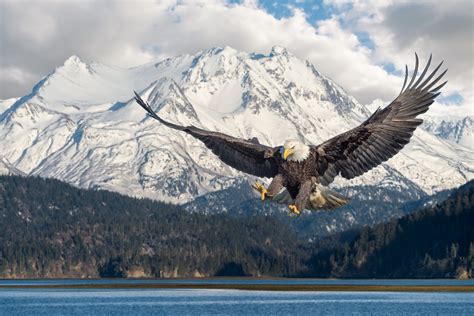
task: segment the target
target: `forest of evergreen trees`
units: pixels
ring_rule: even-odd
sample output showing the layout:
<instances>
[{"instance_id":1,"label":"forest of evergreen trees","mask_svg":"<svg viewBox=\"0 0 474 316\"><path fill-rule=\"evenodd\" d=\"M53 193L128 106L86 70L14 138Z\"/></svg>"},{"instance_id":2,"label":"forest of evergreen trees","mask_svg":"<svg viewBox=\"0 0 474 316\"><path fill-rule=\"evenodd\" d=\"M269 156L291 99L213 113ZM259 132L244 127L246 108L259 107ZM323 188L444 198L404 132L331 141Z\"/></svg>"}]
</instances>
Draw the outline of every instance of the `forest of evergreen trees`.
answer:
<instances>
[{"instance_id":1,"label":"forest of evergreen trees","mask_svg":"<svg viewBox=\"0 0 474 316\"><path fill-rule=\"evenodd\" d=\"M0 277L136 277L276 275L282 276L356 277L451 277L472 275L474 260L474 182L470 182L454 192L446 201L391 222L317 241L302 240L285 217L261 214L240 216L222 214L212 215L185 212L181 207L144 199L137 199L106 191L81 190L56 180L28 177L0 176Z\"/></svg>"},{"instance_id":2,"label":"forest of evergreen trees","mask_svg":"<svg viewBox=\"0 0 474 316\"><path fill-rule=\"evenodd\" d=\"M306 252L299 245L296 234L276 218L261 215L242 218L219 215L189 214L178 206L142 199L136 199L105 191L80 190L57 180L3 176L0 181L0 276L28 277L97 276L106 277L139 276L245 275L261 275L277 274L292 275L304 269L301 265Z\"/></svg>"},{"instance_id":3,"label":"forest of evergreen trees","mask_svg":"<svg viewBox=\"0 0 474 316\"><path fill-rule=\"evenodd\" d=\"M433 206L425 208L406 216L370 228L366 227L360 230L356 238L350 243L344 242L331 249L317 253L312 257L310 270L317 276L381 278L413 278L474 277L474 180L457 189L443 202Z\"/></svg>"}]
</instances>

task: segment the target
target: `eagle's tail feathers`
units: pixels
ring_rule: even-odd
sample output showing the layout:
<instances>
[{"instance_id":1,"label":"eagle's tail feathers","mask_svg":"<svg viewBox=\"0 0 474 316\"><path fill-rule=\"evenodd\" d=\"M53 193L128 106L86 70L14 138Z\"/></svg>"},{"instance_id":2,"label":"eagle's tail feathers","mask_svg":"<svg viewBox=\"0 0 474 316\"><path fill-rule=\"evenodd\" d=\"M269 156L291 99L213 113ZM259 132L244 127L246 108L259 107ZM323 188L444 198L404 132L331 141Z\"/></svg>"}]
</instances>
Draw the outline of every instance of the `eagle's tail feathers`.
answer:
<instances>
[{"instance_id":1,"label":"eagle's tail feathers","mask_svg":"<svg viewBox=\"0 0 474 316\"><path fill-rule=\"evenodd\" d=\"M312 192L310 196L310 209L318 210L321 209L332 209L343 206L349 202L349 199L337 192L330 189L319 184L316 184L316 186Z\"/></svg>"}]
</instances>

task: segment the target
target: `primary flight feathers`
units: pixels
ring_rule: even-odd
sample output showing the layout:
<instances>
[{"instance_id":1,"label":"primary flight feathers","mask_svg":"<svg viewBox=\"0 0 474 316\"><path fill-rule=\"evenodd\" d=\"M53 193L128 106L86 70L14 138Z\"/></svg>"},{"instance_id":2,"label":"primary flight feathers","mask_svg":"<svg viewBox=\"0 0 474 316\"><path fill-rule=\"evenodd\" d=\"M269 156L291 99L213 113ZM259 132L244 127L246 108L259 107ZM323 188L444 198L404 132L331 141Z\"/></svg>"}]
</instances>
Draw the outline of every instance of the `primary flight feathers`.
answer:
<instances>
[{"instance_id":1,"label":"primary flight feathers","mask_svg":"<svg viewBox=\"0 0 474 316\"><path fill-rule=\"evenodd\" d=\"M135 101L144 108L149 116L157 120L166 126L178 130L183 131L202 141L206 146L224 162L236 169L260 177L273 177L278 171L278 166L272 156L278 152L278 148L274 148L260 144L257 139L247 140L233 137L222 133L209 131L198 128L194 126L181 126L167 122L161 118L152 110L150 106L141 99L139 95L135 92Z\"/></svg>"}]
</instances>

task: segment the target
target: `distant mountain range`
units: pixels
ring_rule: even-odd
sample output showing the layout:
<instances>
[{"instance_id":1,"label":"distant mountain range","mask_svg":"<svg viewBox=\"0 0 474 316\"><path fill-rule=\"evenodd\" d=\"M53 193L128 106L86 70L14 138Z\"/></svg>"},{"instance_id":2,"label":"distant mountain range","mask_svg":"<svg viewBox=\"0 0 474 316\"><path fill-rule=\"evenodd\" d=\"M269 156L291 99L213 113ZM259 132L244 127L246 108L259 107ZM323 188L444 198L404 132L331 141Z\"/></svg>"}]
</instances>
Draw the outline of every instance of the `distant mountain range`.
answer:
<instances>
[{"instance_id":1,"label":"distant mountain range","mask_svg":"<svg viewBox=\"0 0 474 316\"><path fill-rule=\"evenodd\" d=\"M131 100L134 89L164 118L180 124L191 124L245 138L258 137L260 142L275 146L280 145L288 138L298 138L314 145L360 124L371 112L308 62L297 58L284 48L275 46L268 55L240 52L229 47L208 49L192 55L184 55L128 69L96 63L86 63L74 55L35 85L31 93L18 99L0 101L0 173L33 175L56 178L82 188L110 190L133 196L186 204L187 210L209 212L245 208L251 196L248 184L254 178L234 170L217 159L203 144L188 136L162 126L145 116L144 111ZM355 201L362 201L357 208L339 210L334 213L320 213L321 224L317 228L323 235L346 229L354 225L371 224L397 215L376 211L397 209L393 206L461 185L474 177L474 155L472 118L466 117L456 123L433 120L428 117L423 129L418 129L409 145L399 154L377 168L354 180L337 179L333 185L346 193Z\"/></svg>"},{"instance_id":2,"label":"distant mountain range","mask_svg":"<svg viewBox=\"0 0 474 316\"><path fill-rule=\"evenodd\" d=\"M426 119L422 126L422 128L431 133L443 139L451 141L462 145L469 148L474 148L474 128L473 126L474 118L470 116L467 116L462 118L449 118L430 117Z\"/></svg>"}]
</instances>

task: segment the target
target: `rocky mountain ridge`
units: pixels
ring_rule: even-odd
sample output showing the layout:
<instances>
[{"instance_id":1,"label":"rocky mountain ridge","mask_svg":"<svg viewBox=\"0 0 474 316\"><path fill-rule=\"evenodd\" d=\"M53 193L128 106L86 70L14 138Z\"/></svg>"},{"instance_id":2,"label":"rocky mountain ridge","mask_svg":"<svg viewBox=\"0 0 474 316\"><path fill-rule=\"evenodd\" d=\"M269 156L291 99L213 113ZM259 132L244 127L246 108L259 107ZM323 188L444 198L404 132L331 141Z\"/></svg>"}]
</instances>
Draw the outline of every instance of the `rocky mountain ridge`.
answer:
<instances>
[{"instance_id":1,"label":"rocky mountain ridge","mask_svg":"<svg viewBox=\"0 0 474 316\"><path fill-rule=\"evenodd\" d=\"M282 47L274 47L268 55L240 52L228 47L203 50L193 55L184 55L127 69L96 63L86 63L74 55L38 83L29 95L0 102L0 152L4 161L25 174L56 178L83 188L105 189L136 196L184 204L206 194L240 185L256 178L239 172L224 164L201 143L187 135L169 129L146 117L144 111L131 98L134 89L163 117L178 124L190 124L244 138L256 137L263 143L273 146L281 145L287 138L298 138L308 143L316 144L358 125L370 114L369 110L348 94L329 78L318 72L311 63L299 59ZM412 141L394 158L360 177L349 181L339 178L332 184L337 188L346 188L350 194L361 194L349 188L362 186L381 187L408 193L411 198L455 187L474 177L474 148L458 145L451 136L446 137L418 128ZM467 133L473 129L471 124L462 132Z\"/></svg>"}]
</instances>

